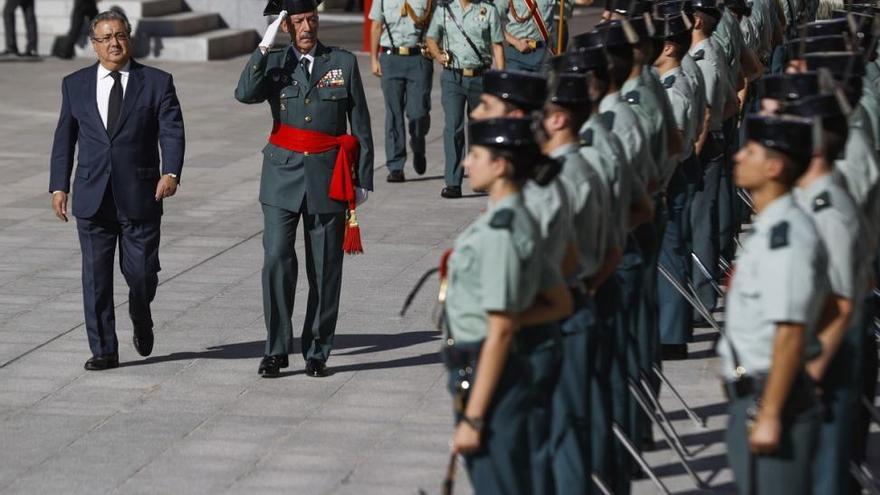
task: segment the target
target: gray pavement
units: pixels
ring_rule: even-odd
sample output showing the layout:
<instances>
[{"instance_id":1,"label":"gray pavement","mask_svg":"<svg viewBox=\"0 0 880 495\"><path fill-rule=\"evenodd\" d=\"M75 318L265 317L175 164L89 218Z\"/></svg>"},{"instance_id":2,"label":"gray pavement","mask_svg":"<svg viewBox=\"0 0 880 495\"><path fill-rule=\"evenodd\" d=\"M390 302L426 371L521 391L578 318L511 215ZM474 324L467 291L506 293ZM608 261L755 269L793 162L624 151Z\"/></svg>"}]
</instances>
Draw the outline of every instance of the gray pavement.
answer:
<instances>
[{"instance_id":1,"label":"gray pavement","mask_svg":"<svg viewBox=\"0 0 880 495\"><path fill-rule=\"evenodd\" d=\"M442 110L438 84L434 85L428 173L399 186L384 183L383 107L378 80L365 74L376 145L376 191L359 211L366 254L346 259L336 350L329 363L334 374L324 379L306 378L296 354L285 377L268 381L255 375L264 339L260 287L262 217L257 198L262 146L271 127L267 107L239 105L231 96L245 59L195 64L156 63L174 74L186 121L188 148L180 193L165 204L159 291L153 307L157 338L153 356L144 360L131 347L124 280L117 275L116 297L121 368L104 372L83 372L82 365L89 354L82 320L79 253L74 224L60 224L49 210L48 157L60 100L60 78L88 61L0 64L0 387L0 493L268 493L387 494L439 493L452 425L444 371L437 354L438 338L430 323L432 288L423 292L405 319L396 316L408 289L485 205L486 198L474 195L455 201L442 200ZM708 429L696 428L664 390L662 400L695 456L692 463L714 493L730 491L723 446L725 419L711 351L713 334L701 331L690 361L668 364L668 374L685 398L708 418ZM671 490L682 494L696 490L664 442L646 456ZM303 319L306 288L303 280L297 290L295 328ZM654 493L651 483L639 481L635 493ZM457 493L471 492L462 472ZM362 73L369 63L360 56Z\"/></svg>"}]
</instances>

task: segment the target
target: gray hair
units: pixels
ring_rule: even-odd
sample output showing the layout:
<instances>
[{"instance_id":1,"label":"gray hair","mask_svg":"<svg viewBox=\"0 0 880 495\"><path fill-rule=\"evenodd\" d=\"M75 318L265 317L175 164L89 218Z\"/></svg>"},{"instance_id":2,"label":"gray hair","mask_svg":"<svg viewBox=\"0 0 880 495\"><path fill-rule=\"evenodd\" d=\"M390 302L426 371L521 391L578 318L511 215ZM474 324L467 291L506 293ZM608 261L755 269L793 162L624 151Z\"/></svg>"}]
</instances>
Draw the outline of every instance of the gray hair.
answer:
<instances>
[{"instance_id":1,"label":"gray hair","mask_svg":"<svg viewBox=\"0 0 880 495\"><path fill-rule=\"evenodd\" d=\"M118 21L122 22L129 37L131 37L132 27L125 13L118 7L114 6L109 10L100 13L91 21L89 31L89 37L94 38L96 34L95 30L99 22L114 21Z\"/></svg>"}]
</instances>

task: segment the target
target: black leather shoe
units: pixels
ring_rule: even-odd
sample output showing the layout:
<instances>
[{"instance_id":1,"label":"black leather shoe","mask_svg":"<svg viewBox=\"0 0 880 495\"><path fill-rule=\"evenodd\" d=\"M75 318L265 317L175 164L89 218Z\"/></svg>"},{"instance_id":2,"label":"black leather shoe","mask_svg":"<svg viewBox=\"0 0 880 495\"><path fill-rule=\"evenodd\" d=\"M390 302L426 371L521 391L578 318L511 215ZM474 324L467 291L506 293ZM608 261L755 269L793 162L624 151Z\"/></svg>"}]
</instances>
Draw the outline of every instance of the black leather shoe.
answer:
<instances>
[{"instance_id":1,"label":"black leather shoe","mask_svg":"<svg viewBox=\"0 0 880 495\"><path fill-rule=\"evenodd\" d=\"M667 361L686 360L688 357L688 351L687 344L663 344L661 350L662 356L662 360Z\"/></svg>"},{"instance_id":2,"label":"black leather shoe","mask_svg":"<svg viewBox=\"0 0 880 495\"><path fill-rule=\"evenodd\" d=\"M39 58L39 56L37 52L33 50L30 50L20 54L19 56L23 58L29 58L34 59Z\"/></svg>"},{"instance_id":3,"label":"black leather shoe","mask_svg":"<svg viewBox=\"0 0 880 495\"><path fill-rule=\"evenodd\" d=\"M7 49L2 52L0 52L0 57L19 56L20 56L19 52L17 50L11 49Z\"/></svg>"},{"instance_id":4,"label":"black leather shoe","mask_svg":"<svg viewBox=\"0 0 880 495\"><path fill-rule=\"evenodd\" d=\"M405 176L403 170L392 170L388 175L386 180L390 183L402 183L406 181Z\"/></svg>"},{"instance_id":5,"label":"black leather shoe","mask_svg":"<svg viewBox=\"0 0 880 495\"><path fill-rule=\"evenodd\" d=\"M151 327L143 327L141 328L135 327L133 333L132 342L137 352L144 357L148 356L152 353L154 342L154 335Z\"/></svg>"},{"instance_id":6,"label":"black leather shoe","mask_svg":"<svg viewBox=\"0 0 880 495\"><path fill-rule=\"evenodd\" d=\"M326 377L328 373L325 363L320 361L316 359L309 359L306 364L305 370L306 376L317 377Z\"/></svg>"},{"instance_id":7,"label":"black leather shoe","mask_svg":"<svg viewBox=\"0 0 880 495\"><path fill-rule=\"evenodd\" d=\"M418 175L423 175L426 171L427 164L425 155L414 155L413 160L413 165L414 169Z\"/></svg>"},{"instance_id":8,"label":"black leather shoe","mask_svg":"<svg viewBox=\"0 0 880 495\"><path fill-rule=\"evenodd\" d=\"M443 188L441 192L441 196L445 198L452 199L461 198L462 196L461 187L457 186L448 186Z\"/></svg>"},{"instance_id":9,"label":"black leather shoe","mask_svg":"<svg viewBox=\"0 0 880 495\"><path fill-rule=\"evenodd\" d=\"M85 370L94 371L105 370L114 368L118 368L119 364L118 358L118 354L107 354L109 355L95 356L86 361L84 368Z\"/></svg>"},{"instance_id":10,"label":"black leather shoe","mask_svg":"<svg viewBox=\"0 0 880 495\"><path fill-rule=\"evenodd\" d=\"M277 356L264 356L258 368L258 374L265 378L274 378L280 376L280 369L289 367L288 356L286 355L279 355Z\"/></svg>"}]
</instances>

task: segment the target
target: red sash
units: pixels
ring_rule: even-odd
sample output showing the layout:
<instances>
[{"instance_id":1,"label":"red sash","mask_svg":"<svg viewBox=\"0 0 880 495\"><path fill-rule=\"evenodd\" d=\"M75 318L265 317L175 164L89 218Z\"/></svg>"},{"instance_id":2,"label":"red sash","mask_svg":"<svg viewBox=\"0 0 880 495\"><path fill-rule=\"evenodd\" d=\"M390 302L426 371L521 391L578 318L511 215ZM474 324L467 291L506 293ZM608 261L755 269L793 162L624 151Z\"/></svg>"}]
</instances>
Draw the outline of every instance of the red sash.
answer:
<instances>
[{"instance_id":1,"label":"red sash","mask_svg":"<svg viewBox=\"0 0 880 495\"><path fill-rule=\"evenodd\" d=\"M535 0L524 0L527 6L533 13L533 20L540 34L544 41L545 45L552 55L555 55L555 48L550 46L549 32L538 8L534 1Z\"/></svg>"},{"instance_id":2,"label":"red sash","mask_svg":"<svg viewBox=\"0 0 880 495\"><path fill-rule=\"evenodd\" d=\"M330 199L347 202L349 211L346 227L343 248L347 254L357 254L363 252L355 209L356 205L356 196L353 177L355 167L358 161L359 145L357 138L348 134L333 136L325 133L289 126L276 121L269 137L269 142L278 147L300 153L320 153L339 148L335 163L328 193Z\"/></svg>"}]
</instances>

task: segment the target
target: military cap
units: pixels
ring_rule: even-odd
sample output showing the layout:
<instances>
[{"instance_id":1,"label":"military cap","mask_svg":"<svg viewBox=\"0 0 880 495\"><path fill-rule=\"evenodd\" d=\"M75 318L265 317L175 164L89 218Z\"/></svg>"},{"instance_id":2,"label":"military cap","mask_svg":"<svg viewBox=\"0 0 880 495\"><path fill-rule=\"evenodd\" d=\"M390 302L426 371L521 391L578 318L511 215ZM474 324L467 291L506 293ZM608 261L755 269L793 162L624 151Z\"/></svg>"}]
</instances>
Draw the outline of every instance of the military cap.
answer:
<instances>
[{"instance_id":1,"label":"military cap","mask_svg":"<svg viewBox=\"0 0 880 495\"><path fill-rule=\"evenodd\" d=\"M604 33L594 30L575 35L572 39L572 46L575 50L595 48L599 48L604 47Z\"/></svg>"},{"instance_id":2,"label":"military cap","mask_svg":"<svg viewBox=\"0 0 880 495\"><path fill-rule=\"evenodd\" d=\"M794 58L802 58L805 54L821 52L833 52L848 51L850 48L846 38L842 35L827 35L821 36L791 39L787 44L788 52L794 54Z\"/></svg>"},{"instance_id":3,"label":"military cap","mask_svg":"<svg viewBox=\"0 0 880 495\"><path fill-rule=\"evenodd\" d=\"M757 81L758 87L758 93L762 98L766 98L789 101L799 99L809 95L817 94L819 91L819 81L818 74L814 72L807 72L803 73L775 74L765 76Z\"/></svg>"},{"instance_id":4,"label":"military cap","mask_svg":"<svg viewBox=\"0 0 880 495\"><path fill-rule=\"evenodd\" d=\"M848 5L844 4L845 12L855 12L865 14L871 16L875 15L880 13L880 7L868 4L850 4ZM838 11L832 11L833 14Z\"/></svg>"},{"instance_id":5,"label":"military cap","mask_svg":"<svg viewBox=\"0 0 880 495\"><path fill-rule=\"evenodd\" d=\"M270 0L264 10L263 16L278 15L283 10L287 11L288 15L295 15L315 11L322 0Z\"/></svg>"},{"instance_id":6,"label":"military cap","mask_svg":"<svg viewBox=\"0 0 880 495\"><path fill-rule=\"evenodd\" d=\"M668 40L682 34L689 32L692 28L692 24L688 18L681 14L677 15L669 16L659 20L656 24L658 36L662 37Z\"/></svg>"},{"instance_id":7,"label":"military cap","mask_svg":"<svg viewBox=\"0 0 880 495\"><path fill-rule=\"evenodd\" d=\"M756 114L749 114L746 119L745 135L747 140L755 141L768 148L775 150L788 156L800 165L805 167L809 162L813 153L813 142L814 124L813 120L798 116L780 115L769 116Z\"/></svg>"},{"instance_id":8,"label":"military cap","mask_svg":"<svg viewBox=\"0 0 880 495\"><path fill-rule=\"evenodd\" d=\"M825 119L832 119L838 117L844 117L845 119L846 114L837 96L833 94L818 94L805 97L789 103L785 108L785 113L803 117L817 117Z\"/></svg>"},{"instance_id":9,"label":"military cap","mask_svg":"<svg viewBox=\"0 0 880 495\"><path fill-rule=\"evenodd\" d=\"M813 37L833 35L840 35L849 32L849 28L848 21L844 18L820 20L806 23L799 27L800 37Z\"/></svg>"},{"instance_id":10,"label":"military cap","mask_svg":"<svg viewBox=\"0 0 880 495\"><path fill-rule=\"evenodd\" d=\"M639 39L643 41L653 38L658 35L657 34L653 20L649 15L641 15L630 18L629 22Z\"/></svg>"},{"instance_id":11,"label":"military cap","mask_svg":"<svg viewBox=\"0 0 880 495\"><path fill-rule=\"evenodd\" d=\"M567 106L574 106L587 105L591 104L587 89L588 78L585 74L568 72L558 74L554 81L550 90L550 101L557 104Z\"/></svg>"},{"instance_id":12,"label":"military cap","mask_svg":"<svg viewBox=\"0 0 880 495\"><path fill-rule=\"evenodd\" d=\"M503 148L516 148L537 146L532 127L532 119L526 118L495 118L483 120L473 120L468 125L468 136L470 145L476 145Z\"/></svg>"},{"instance_id":13,"label":"military cap","mask_svg":"<svg viewBox=\"0 0 880 495\"><path fill-rule=\"evenodd\" d=\"M611 0L608 9L615 13L628 17L632 17L640 15L651 11L651 2L643 0Z\"/></svg>"},{"instance_id":14,"label":"military cap","mask_svg":"<svg viewBox=\"0 0 880 495\"><path fill-rule=\"evenodd\" d=\"M483 75L483 92L497 97L513 104L525 110L533 110L541 108L546 100L547 92L547 79L537 74L523 71L504 71L490 70Z\"/></svg>"},{"instance_id":15,"label":"military cap","mask_svg":"<svg viewBox=\"0 0 880 495\"><path fill-rule=\"evenodd\" d=\"M600 45L599 47L582 48L567 52L553 58L553 67L556 72L575 73L584 73L594 70L603 70L608 68L608 62L604 51Z\"/></svg>"},{"instance_id":16,"label":"military cap","mask_svg":"<svg viewBox=\"0 0 880 495\"><path fill-rule=\"evenodd\" d=\"M640 42L640 37L628 20L615 20L602 23L596 26L596 31L600 33L602 41L602 46L609 48L634 45Z\"/></svg>"},{"instance_id":17,"label":"military cap","mask_svg":"<svg viewBox=\"0 0 880 495\"><path fill-rule=\"evenodd\" d=\"M701 11L707 13L711 16L721 18L721 10L723 5L717 0L692 0L692 6L695 11Z\"/></svg>"},{"instance_id":18,"label":"military cap","mask_svg":"<svg viewBox=\"0 0 880 495\"><path fill-rule=\"evenodd\" d=\"M672 1L668 1L656 4L654 10L654 15L660 18L682 14L682 11L689 16L691 16L693 12L693 8L691 4L690 0L674 0Z\"/></svg>"},{"instance_id":19,"label":"military cap","mask_svg":"<svg viewBox=\"0 0 880 495\"><path fill-rule=\"evenodd\" d=\"M746 16L750 16L751 12L751 7L743 0L724 0L724 6L734 12L736 12Z\"/></svg>"},{"instance_id":20,"label":"military cap","mask_svg":"<svg viewBox=\"0 0 880 495\"><path fill-rule=\"evenodd\" d=\"M808 53L803 57L806 62L808 70L813 71L824 68L828 70L838 80L848 79L853 76L863 76L865 73L865 65L858 54L851 52L821 52L817 53Z\"/></svg>"}]
</instances>

